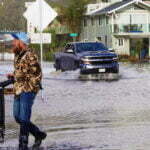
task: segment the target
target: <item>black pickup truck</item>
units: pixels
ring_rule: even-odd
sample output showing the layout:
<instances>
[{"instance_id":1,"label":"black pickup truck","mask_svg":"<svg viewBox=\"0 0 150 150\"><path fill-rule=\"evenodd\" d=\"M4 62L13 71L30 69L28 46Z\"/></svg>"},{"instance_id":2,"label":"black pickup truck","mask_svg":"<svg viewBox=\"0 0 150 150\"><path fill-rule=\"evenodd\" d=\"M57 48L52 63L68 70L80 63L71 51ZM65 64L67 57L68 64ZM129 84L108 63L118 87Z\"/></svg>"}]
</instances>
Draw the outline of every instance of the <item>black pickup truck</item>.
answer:
<instances>
[{"instance_id":1,"label":"black pickup truck","mask_svg":"<svg viewBox=\"0 0 150 150\"><path fill-rule=\"evenodd\" d=\"M82 74L97 73L119 73L118 55L113 52L112 52L101 43L99 42L74 42L72 43L68 43L63 51L64 52L59 52L54 54L55 62L54 67L58 70L65 71L69 70L73 70L80 69L80 73Z\"/></svg>"}]
</instances>

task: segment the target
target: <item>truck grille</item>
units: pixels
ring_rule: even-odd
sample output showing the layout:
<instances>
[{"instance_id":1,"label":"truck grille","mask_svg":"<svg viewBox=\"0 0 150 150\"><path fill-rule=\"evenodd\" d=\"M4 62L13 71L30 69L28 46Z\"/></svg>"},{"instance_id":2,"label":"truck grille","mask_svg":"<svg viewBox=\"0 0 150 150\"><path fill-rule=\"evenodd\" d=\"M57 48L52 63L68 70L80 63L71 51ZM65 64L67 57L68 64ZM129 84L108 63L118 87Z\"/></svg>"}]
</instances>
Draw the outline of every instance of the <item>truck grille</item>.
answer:
<instances>
[{"instance_id":1,"label":"truck grille","mask_svg":"<svg viewBox=\"0 0 150 150\"><path fill-rule=\"evenodd\" d=\"M108 64L112 64L114 62L112 61L100 61L102 62L98 61L96 62L91 62L91 65L99 65Z\"/></svg>"},{"instance_id":2,"label":"truck grille","mask_svg":"<svg viewBox=\"0 0 150 150\"><path fill-rule=\"evenodd\" d=\"M90 62L91 65L99 65L108 64L112 64L113 62L113 57L111 56L104 56L102 57L87 57L87 58Z\"/></svg>"},{"instance_id":3,"label":"truck grille","mask_svg":"<svg viewBox=\"0 0 150 150\"><path fill-rule=\"evenodd\" d=\"M92 59L112 59L114 57L110 56L105 56L99 57L87 56L86 58L91 60Z\"/></svg>"}]
</instances>

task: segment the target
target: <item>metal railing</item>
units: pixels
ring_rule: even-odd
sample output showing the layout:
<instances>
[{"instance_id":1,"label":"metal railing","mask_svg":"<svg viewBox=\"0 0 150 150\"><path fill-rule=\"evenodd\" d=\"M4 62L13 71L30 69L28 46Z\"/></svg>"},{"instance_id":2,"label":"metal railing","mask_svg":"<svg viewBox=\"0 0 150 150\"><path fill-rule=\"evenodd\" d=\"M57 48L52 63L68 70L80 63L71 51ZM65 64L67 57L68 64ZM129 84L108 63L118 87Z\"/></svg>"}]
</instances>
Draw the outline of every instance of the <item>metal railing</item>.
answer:
<instances>
[{"instance_id":1,"label":"metal railing","mask_svg":"<svg viewBox=\"0 0 150 150\"><path fill-rule=\"evenodd\" d=\"M137 32L144 32L142 33L150 32L150 26L146 24L133 24L129 25L121 24L115 24L114 27L114 32L117 33L121 32L122 33Z\"/></svg>"},{"instance_id":2,"label":"metal railing","mask_svg":"<svg viewBox=\"0 0 150 150\"><path fill-rule=\"evenodd\" d=\"M5 99L4 94L9 94L10 90L11 89L5 89L5 87L13 83L14 81L10 79L11 80L3 81L5 82L0 82L0 143L3 143L4 142L5 132Z\"/></svg>"}]
</instances>

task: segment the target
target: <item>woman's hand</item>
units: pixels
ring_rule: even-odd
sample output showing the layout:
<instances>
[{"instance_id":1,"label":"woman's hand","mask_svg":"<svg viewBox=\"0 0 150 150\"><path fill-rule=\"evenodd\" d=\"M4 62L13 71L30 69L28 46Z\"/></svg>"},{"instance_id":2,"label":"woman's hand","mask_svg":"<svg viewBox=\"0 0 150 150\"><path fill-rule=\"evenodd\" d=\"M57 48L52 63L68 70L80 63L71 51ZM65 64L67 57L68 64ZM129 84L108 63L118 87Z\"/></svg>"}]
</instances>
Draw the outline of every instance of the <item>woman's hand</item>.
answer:
<instances>
[{"instance_id":1,"label":"woman's hand","mask_svg":"<svg viewBox=\"0 0 150 150\"><path fill-rule=\"evenodd\" d=\"M14 74L12 73L8 74L7 73L7 78L10 79L14 79Z\"/></svg>"}]
</instances>

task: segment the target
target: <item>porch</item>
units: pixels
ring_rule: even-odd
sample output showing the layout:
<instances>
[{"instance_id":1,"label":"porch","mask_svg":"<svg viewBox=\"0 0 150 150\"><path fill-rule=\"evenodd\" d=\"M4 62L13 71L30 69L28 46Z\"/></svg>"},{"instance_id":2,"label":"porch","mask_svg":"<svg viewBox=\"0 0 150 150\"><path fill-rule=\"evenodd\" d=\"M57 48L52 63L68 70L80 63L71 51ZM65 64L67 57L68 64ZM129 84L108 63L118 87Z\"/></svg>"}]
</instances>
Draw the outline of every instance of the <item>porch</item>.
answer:
<instances>
[{"instance_id":1,"label":"porch","mask_svg":"<svg viewBox=\"0 0 150 150\"><path fill-rule=\"evenodd\" d=\"M114 40L113 40L115 44L114 45L113 44L114 50L115 48L118 53L118 54L123 55L127 55L135 57L139 59L145 59L149 58L150 54L150 33L120 33L112 35L114 36Z\"/></svg>"}]
</instances>

